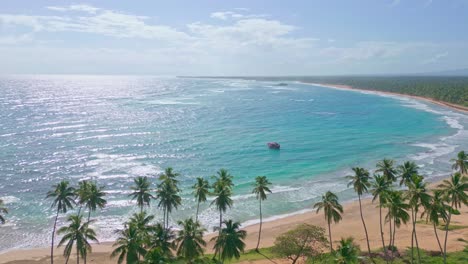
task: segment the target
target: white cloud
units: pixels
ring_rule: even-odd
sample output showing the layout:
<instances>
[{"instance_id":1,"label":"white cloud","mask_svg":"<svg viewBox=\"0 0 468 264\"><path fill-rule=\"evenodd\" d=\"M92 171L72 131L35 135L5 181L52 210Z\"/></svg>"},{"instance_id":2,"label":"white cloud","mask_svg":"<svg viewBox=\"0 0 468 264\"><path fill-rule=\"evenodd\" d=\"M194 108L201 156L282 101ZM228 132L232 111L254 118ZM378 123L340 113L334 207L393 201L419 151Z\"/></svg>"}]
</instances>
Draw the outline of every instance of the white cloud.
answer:
<instances>
[{"instance_id":1,"label":"white cloud","mask_svg":"<svg viewBox=\"0 0 468 264\"><path fill-rule=\"evenodd\" d=\"M239 19L258 18L265 18L269 16L265 14L242 14L237 12L227 11L217 11L219 12L214 12L210 14L210 17L213 18L222 20L235 19ZM237 10L242 11L248 11L247 9L245 10L242 8L237 8Z\"/></svg>"},{"instance_id":2,"label":"white cloud","mask_svg":"<svg viewBox=\"0 0 468 264\"><path fill-rule=\"evenodd\" d=\"M428 59L423 61L422 64L431 64L439 62L440 60L448 56L448 52L444 52L436 54Z\"/></svg>"},{"instance_id":3,"label":"white cloud","mask_svg":"<svg viewBox=\"0 0 468 264\"><path fill-rule=\"evenodd\" d=\"M93 6L82 4L78 5L62 6L51 6L45 7L48 9L54 11L64 12L71 11L76 11L83 12L91 14L95 14L101 8L97 8Z\"/></svg>"}]
</instances>

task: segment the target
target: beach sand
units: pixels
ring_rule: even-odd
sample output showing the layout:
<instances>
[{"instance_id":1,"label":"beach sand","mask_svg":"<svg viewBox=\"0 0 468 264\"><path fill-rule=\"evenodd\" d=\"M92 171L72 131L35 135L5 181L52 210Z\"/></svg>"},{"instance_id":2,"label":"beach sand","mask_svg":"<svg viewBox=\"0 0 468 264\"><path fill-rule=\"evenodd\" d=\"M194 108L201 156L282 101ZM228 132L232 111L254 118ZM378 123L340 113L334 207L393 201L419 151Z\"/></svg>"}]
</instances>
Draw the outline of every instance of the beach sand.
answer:
<instances>
[{"instance_id":1,"label":"beach sand","mask_svg":"<svg viewBox=\"0 0 468 264\"><path fill-rule=\"evenodd\" d=\"M421 100L449 108L466 113L468 113L468 107L437 100L427 97L419 96L415 96L407 94L390 92L369 89L365 89L357 87L353 87L348 85L337 84L321 83L301 82L307 84L318 86L343 90L347 90L362 91L376 93L376 94L391 95L410 98Z\"/></svg>"},{"instance_id":2,"label":"beach sand","mask_svg":"<svg viewBox=\"0 0 468 264\"><path fill-rule=\"evenodd\" d=\"M294 215L284 218L264 223L262 233L261 247L269 247L274 245L275 238L281 234L303 223L326 227L326 223L322 212L317 215L314 211L302 214ZM359 211L359 204L356 200L345 204L344 209L343 219L340 223L332 225L332 238L335 243L343 237L353 236L363 252L367 247L363 228ZM11 251L0 255L0 263L19 264L31 263L36 264L49 263L50 248L44 248L40 249L28 249ZM363 212L369 235L370 245L373 250L382 247L379 229L379 211L375 204L372 204L371 199L363 199ZM452 220L452 224L466 226L465 228L449 231L448 244L448 251L456 251L463 250L465 243L457 240L463 238L468 238L468 206L461 208L461 215L453 216ZM420 247L424 249L438 251L438 246L434 234L432 225L428 224L417 223L417 233ZM103 243L98 245L93 245L93 252L88 258L88 263L100 263L104 264L117 263L117 259L110 259L110 253L112 250L112 243ZM403 225L396 231L396 245L399 249L403 249L411 245L411 223L407 225ZM246 249L254 249L256 245L258 233L258 225L244 227L248 234L246 241ZM57 262L62 264L63 258L61 255L63 248L55 249ZM385 239L388 239L388 225L384 226ZM438 230L439 237L443 239L445 233L441 230ZM70 259L70 264L77 260L73 255ZM207 235L206 240L208 241L214 235ZM208 243L208 248L212 249L212 243ZM262 263L260 260L254 263Z\"/></svg>"}]
</instances>

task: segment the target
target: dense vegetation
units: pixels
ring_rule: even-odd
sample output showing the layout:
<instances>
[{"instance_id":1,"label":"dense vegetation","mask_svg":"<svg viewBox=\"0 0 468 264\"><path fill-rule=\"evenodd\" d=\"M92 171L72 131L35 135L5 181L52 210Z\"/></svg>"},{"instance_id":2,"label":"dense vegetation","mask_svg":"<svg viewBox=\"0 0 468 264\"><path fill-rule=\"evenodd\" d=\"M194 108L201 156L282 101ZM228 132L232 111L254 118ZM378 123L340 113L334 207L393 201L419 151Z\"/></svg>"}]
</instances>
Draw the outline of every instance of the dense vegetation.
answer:
<instances>
[{"instance_id":1,"label":"dense vegetation","mask_svg":"<svg viewBox=\"0 0 468 264\"><path fill-rule=\"evenodd\" d=\"M347 76L301 77L231 77L233 78L248 79L270 81L298 81L316 83L321 83L346 85L362 89L399 93L417 96L427 97L436 100L464 106L468 106L468 77L419 76Z\"/></svg>"},{"instance_id":2,"label":"dense vegetation","mask_svg":"<svg viewBox=\"0 0 468 264\"><path fill-rule=\"evenodd\" d=\"M462 151L451 162L455 173L434 190L429 190L423 176L419 174L417 164L408 161L398 166L393 160L385 159L377 163L375 173L372 177L367 169L358 167L352 169L353 175L346 176L358 197L361 218L367 245L367 252L363 254L353 238L341 238L337 246L333 246L331 223L342 221L343 208L339 201L338 196L330 191L326 192L314 206L318 213L323 212L328 225L328 238L324 228L306 224L301 225L276 238L275 245L272 250L260 250L261 220L255 256L289 259L293 264L300 260L309 263L342 263L346 264L363 263L466 263L467 252L447 254L447 241L453 215L461 214L460 207L468 204L468 179L466 175L468 171L468 154ZM240 259L244 255L246 231L242 230L239 222L223 219L223 215L232 205L233 176L226 170L222 169L218 171L211 184L205 178L198 178L192 188L195 200L199 203L206 202L208 194L214 197L211 203L219 212L219 224L216 228L217 236L212 238L214 255L204 255L207 244L203 235L206 231L197 220L198 216L198 205L193 217L178 221L178 231L168 224L170 213L181 205L178 174L168 167L160 176L155 187L148 177L135 177L130 197L139 208L123 225L123 229L116 230L118 237L114 244L114 249L111 255L118 264L188 263L217 264ZM50 262L54 263L55 236L62 235L57 247L63 247L63 254L67 264L71 255L75 251L77 264L81 261L86 264L88 255L92 250L91 242L98 242L93 226L92 213L107 206L105 190L95 182L83 180L75 187L64 180L53 186L52 190L47 193L47 199L51 199L55 216L52 232ZM371 252L364 214L366 213L361 206L361 196L368 193L372 194L373 200L379 209L382 249ZM416 223L422 219L434 226L434 238L439 246L438 258L428 257L425 251L419 248ZM398 250L394 231L404 223L412 226L411 246L406 253ZM257 176L252 185L252 192L258 198L260 215L262 202L266 199L271 184L265 176ZM157 207L163 211L162 222L154 222L155 216L146 213L146 208L151 206L154 199L158 202ZM57 217L71 211L66 224L57 230ZM3 224L7 210L0 200L0 219ZM444 237L439 238L436 229L442 225ZM384 222L389 224L390 232L384 233L382 227Z\"/></svg>"}]
</instances>

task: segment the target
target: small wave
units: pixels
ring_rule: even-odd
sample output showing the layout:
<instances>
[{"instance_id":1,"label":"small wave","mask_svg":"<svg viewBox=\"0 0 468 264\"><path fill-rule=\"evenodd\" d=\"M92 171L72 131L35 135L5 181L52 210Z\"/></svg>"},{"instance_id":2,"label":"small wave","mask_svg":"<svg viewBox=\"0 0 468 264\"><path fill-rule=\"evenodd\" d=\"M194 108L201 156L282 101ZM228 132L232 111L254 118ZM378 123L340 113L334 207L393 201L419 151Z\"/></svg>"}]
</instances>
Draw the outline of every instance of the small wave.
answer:
<instances>
[{"instance_id":1,"label":"small wave","mask_svg":"<svg viewBox=\"0 0 468 264\"><path fill-rule=\"evenodd\" d=\"M85 137L77 138L76 141L80 141L92 139L101 139L106 138L121 137L132 136L149 135L154 133L152 132L133 132L135 133L130 133L112 134L100 135Z\"/></svg>"},{"instance_id":2,"label":"small wave","mask_svg":"<svg viewBox=\"0 0 468 264\"><path fill-rule=\"evenodd\" d=\"M6 204L16 203L20 201L21 200L17 197L13 196L2 196L4 197L0 197L0 200L4 200L2 201Z\"/></svg>"}]
</instances>

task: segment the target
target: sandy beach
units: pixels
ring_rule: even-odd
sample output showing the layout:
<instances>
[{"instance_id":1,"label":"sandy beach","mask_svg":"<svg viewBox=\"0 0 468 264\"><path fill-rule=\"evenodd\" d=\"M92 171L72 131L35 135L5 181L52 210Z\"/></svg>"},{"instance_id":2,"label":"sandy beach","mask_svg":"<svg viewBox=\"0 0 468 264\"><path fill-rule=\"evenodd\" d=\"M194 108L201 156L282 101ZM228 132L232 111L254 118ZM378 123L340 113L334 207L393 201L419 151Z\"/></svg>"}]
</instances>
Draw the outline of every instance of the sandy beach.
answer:
<instances>
[{"instance_id":1,"label":"sandy beach","mask_svg":"<svg viewBox=\"0 0 468 264\"><path fill-rule=\"evenodd\" d=\"M302 214L294 215L284 218L264 223L263 226L261 247L268 247L273 246L276 237L300 224L304 223L326 227L326 223L322 213L309 212ZM364 251L366 246L365 237L359 213L359 205L357 201L344 203L344 211L342 223L332 225L332 235L333 241L337 241L342 237L352 236ZM0 255L0 263L17 264L21 264L32 263L36 264L49 263L50 248L41 248L37 249L14 250ZM373 204L369 198L363 199L363 212L368 230L371 248L375 249L382 247L379 231L379 211L376 204ZM462 207L460 216L453 216L452 220L452 224L466 227L460 229L449 231L448 246L448 251L458 251L464 249L465 243L457 240L468 237L468 207ZM436 242L432 225L421 223L417 223L417 233L420 247L427 250L438 250L438 246ZM88 259L88 263L100 263L105 264L116 263L117 259L110 259L110 253L112 250L112 243L103 243L98 245L93 245L93 252ZM411 245L411 223L406 224L396 231L396 246L401 249L405 248ZM252 225L245 228L248 233L246 241L246 248L251 249L255 248L258 234L258 225ZM61 255L64 249L60 248L55 250L59 263L63 258ZM386 239L387 239L388 225L385 225L384 230ZM207 252L211 252L212 243L208 243ZM439 237L443 237L444 232L438 229ZM213 235L207 235L206 240L209 241ZM73 261L74 257L73 255L69 261ZM431 184L432 188L436 184Z\"/></svg>"},{"instance_id":2,"label":"sandy beach","mask_svg":"<svg viewBox=\"0 0 468 264\"><path fill-rule=\"evenodd\" d=\"M378 94L389 95L399 96L416 99L425 101L442 106L466 113L468 113L468 107L437 100L430 98L421 96L417 96L399 93L388 92L376 90L359 88L360 87L353 87L348 85L336 84L323 83L319 83L301 82L307 84L337 89L344 90L348 90L363 91L370 92Z\"/></svg>"}]
</instances>

